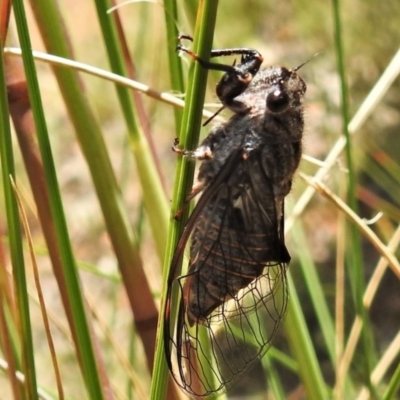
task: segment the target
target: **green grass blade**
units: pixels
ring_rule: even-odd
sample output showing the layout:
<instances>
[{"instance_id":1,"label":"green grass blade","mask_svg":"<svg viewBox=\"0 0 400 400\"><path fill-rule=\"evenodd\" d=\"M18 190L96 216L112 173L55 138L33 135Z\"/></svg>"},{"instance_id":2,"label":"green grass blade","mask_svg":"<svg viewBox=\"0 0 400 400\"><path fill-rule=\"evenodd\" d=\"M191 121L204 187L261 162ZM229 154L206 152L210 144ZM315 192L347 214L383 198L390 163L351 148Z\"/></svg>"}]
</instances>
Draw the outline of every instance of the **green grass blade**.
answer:
<instances>
[{"instance_id":1,"label":"green grass blade","mask_svg":"<svg viewBox=\"0 0 400 400\"><path fill-rule=\"evenodd\" d=\"M184 85L183 72L181 60L176 50L177 38L180 33L177 26L178 16L178 9L176 0L164 0L165 20L168 51L169 69L170 73L171 89L176 93L184 93ZM181 126L182 115L182 111L176 108L174 109L175 125L177 128Z\"/></svg>"},{"instance_id":2,"label":"green grass blade","mask_svg":"<svg viewBox=\"0 0 400 400\"><path fill-rule=\"evenodd\" d=\"M399 395L400 381L400 363L399 363L390 381L382 398L382 400L390 400L394 399Z\"/></svg>"},{"instance_id":3,"label":"green grass blade","mask_svg":"<svg viewBox=\"0 0 400 400\"><path fill-rule=\"evenodd\" d=\"M122 86L116 85L115 87L127 127L131 148L135 159L143 193L143 197L146 211L152 229L152 233L157 247L157 252L161 260L163 260L166 246L166 239L168 228L168 222L169 208L160 178L155 167L155 162L150 152L150 148L139 121L134 100L132 95L132 91ZM96 0L95 3L100 24L110 64L113 72L127 77L126 69L120 44L119 43L113 14L108 14L107 11L110 7L109 0Z\"/></svg>"},{"instance_id":4,"label":"green grass blade","mask_svg":"<svg viewBox=\"0 0 400 400\"><path fill-rule=\"evenodd\" d=\"M275 400L283 400L286 398L283 387L278 374L274 367L269 353L271 349L263 359L263 366L266 372L267 376L268 387L273 394Z\"/></svg>"},{"instance_id":5,"label":"green grass blade","mask_svg":"<svg viewBox=\"0 0 400 400\"><path fill-rule=\"evenodd\" d=\"M268 350L267 357L271 361L277 362L286 368L290 370L295 373L299 372L298 371L298 365L296 361L285 353L281 351L274 347L272 347Z\"/></svg>"},{"instance_id":6,"label":"green grass blade","mask_svg":"<svg viewBox=\"0 0 400 400\"><path fill-rule=\"evenodd\" d=\"M320 369L314 347L311 340L297 294L292 279L288 273L289 294L289 298L287 316L285 322L285 329L288 340L294 356L298 363L298 367L299 375L303 384L307 400L321 400L331 398L328 394L322 373Z\"/></svg>"},{"instance_id":7,"label":"green grass blade","mask_svg":"<svg viewBox=\"0 0 400 400\"><path fill-rule=\"evenodd\" d=\"M13 275L20 321L20 334L22 363L22 369L26 379L25 384L26 396L33 399L37 397L37 389L32 330L30 319L29 304L27 291L27 287L20 221L17 203L14 194L10 177L15 180L15 171L9 114L4 65L3 52L1 52L0 59L0 126L0 146L2 178L6 209L10 252L11 260L13 268ZM6 306L2 304L1 307Z\"/></svg>"},{"instance_id":8,"label":"green grass blade","mask_svg":"<svg viewBox=\"0 0 400 400\"><path fill-rule=\"evenodd\" d=\"M354 225L349 225L348 230L351 246L347 254L349 268L348 269L356 311L363 320L364 328L362 333L362 337L365 359L364 368L365 372L365 376L368 381L369 388L373 394L374 392L373 386L369 378L372 370L372 366L376 361L376 353L371 334L370 322L363 306L363 295L365 288L365 276L360 234ZM334 23L335 41L338 69L340 78L341 100L341 112L343 124L343 133L346 139L345 151L348 176L347 197L349 205L353 211L357 213L358 209L356 193L356 179L354 167L352 144L348 128L349 124L349 114L348 97L345 70L345 65L340 12L340 5L339 0L333 0L333 9Z\"/></svg>"},{"instance_id":9,"label":"green grass blade","mask_svg":"<svg viewBox=\"0 0 400 400\"><path fill-rule=\"evenodd\" d=\"M75 324L74 329L77 342L79 356L81 360L83 373L87 389L91 399L101 400L103 396L100 383L86 316L75 262L69 238L59 190L51 148L46 125L34 63L31 52L31 46L23 2L18 0L14 4L18 33L21 44L24 66L26 74L29 94L33 114L37 131L39 145L44 166L47 185L49 192L51 209L48 211L52 214L56 229L56 233L60 247L62 264L66 280L67 289L71 302L73 315Z\"/></svg>"},{"instance_id":10,"label":"green grass blade","mask_svg":"<svg viewBox=\"0 0 400 400\"><path fill-rule=\"evenodd\" d=\"M198 63L193 63L189 75L189 84L180 132L180 142L183 148L192 149L197 145L199 136L206 85L207 73ZM194 50L201 58L208 59L211 51L213 34L215 24L218 2L214 0L207 0L199 4L195 33ZM190 191L193 181L194 167L193 163L180 158L177 163L173 196L172 201L172 216L176 213L182 206L187 195ZM163 340L164 328L161 323L158 333L158 343L153 374L151 400L164 399L168 374L164 354L164 345ZM169 268L173 255L187 216L187 211L179 221L173 220L170 226L164 268L163 280L164 288L163 305L165 302L165 298Z\"/></svg>"},{"instance_id":11,"label":"green grass blade","mask_svg":"<svg viewBox=\"0 0 400 400\"><path fill-rule=\"evenodd\" d=\"M305 235L301 222L299 220L292 230L292 233L296 248L301 249L299 252L299 260L310 298L314 308L325 343L326 348L332 364L335 368L337 364L335 342L336 344L336 332L334 322L332 318L316 268L306 242ZM346 393L348 393L350 397L354 390L352 387L349 377L346 378Z\"/></svg>"},{"instance_id":12,"label":"green grass blade","mask_svg":"<svg viewBox=\"0 0 400 400\"><path fill-rule=\"evenodd\" d=\"M328 307L318 275L304 236L304 232L300 222L298 222L292 231L292 233L295 243L296 248L301 249L299 252L299 258L302 271L312 303L315 309L316 314L327 348L331 361L334 365L336 364L335 355L335 334L334 323Z\"/></svg>"}]
</instances>

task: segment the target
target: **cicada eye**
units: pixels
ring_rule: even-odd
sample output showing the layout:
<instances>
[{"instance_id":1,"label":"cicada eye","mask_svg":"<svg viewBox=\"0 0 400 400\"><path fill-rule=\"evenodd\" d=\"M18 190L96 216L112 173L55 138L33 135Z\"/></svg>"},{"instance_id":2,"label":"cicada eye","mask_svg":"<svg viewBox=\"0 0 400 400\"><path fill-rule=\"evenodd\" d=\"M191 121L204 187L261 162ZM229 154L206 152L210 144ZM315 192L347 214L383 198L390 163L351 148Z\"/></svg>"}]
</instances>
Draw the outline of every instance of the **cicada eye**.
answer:
<instances>
[{"instance_id":1,"label":"cicada eye","mask_svg":"<svg viewBox=\"0 0 400 400\"><path fill-rule=\"evenodd\" d=\"M269 111L273 112L274 113L279 113L284 111L288 108L289 104L289 97L287 93L281 90L278 89L268 94L266 101L266 105Z\"/></svg>"}]
</instances>

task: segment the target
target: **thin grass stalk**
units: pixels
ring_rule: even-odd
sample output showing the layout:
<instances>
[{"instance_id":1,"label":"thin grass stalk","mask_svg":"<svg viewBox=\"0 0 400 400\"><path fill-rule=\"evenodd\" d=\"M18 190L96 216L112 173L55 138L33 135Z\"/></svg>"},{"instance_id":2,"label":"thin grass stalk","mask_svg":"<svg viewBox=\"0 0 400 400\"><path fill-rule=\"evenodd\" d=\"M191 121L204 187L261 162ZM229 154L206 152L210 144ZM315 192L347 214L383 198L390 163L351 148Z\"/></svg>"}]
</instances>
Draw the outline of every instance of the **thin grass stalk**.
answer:
<instances>
[{"instance_id":1,"label":"thin grass stalk","mask_svg":"<svg viewBox=\"0 0 400 400\"><path fill-rule=\"evenodd\" d=\"M36 61L41 61L49 64L53 67L58 66L66 67L78 71L84 72L102 79L107 80L112 82L143 93L152 98L159 101L183 110L184 105L184 101L181 99L167 92L160 92L142 83L105 70L97 67L66 58L37 51L32 51L32 55ZM21 56L22 54L20 48L12 47L4 47L4 53L16 56ZM203 117L206 118L212 117L213 113L205 111Z\"/></svg>"},{"instance_id":2,"label":"thin grass stalk","mask_svg":"<svg viewBox=\"0 0 400 400\"><path fill-rule=\"evenodd\" d=\"M37 131L39 145L44 166L47 185L50 195L50 212L54 220L58 242L60 246L63 271L65 275L68 294L71 301L74 325L77 341L77 349L81 360L83 373L87 389L91 399L100 400L104 398L99 378L86 315L74 258L69 238L64 214L48 135L33 58L31 52L31 45L23 1L18 0L14 1L14 10L16 18L18 34L21 44L24 67L26 74L30 101ZM29 384L31 379L30 375L34 375L35 368L33 364L27 376ZM33 391L31 399L35 398L37 391Z\"/></svg>"},{"instance_id":3,"label":"thin grass stalk","mask_svg":"<svg viewBox=\"0 0 400 400\"><path fill-rule=\"evenodd\" d=\"M112 348L114 354L121 365L128 378L129 386L132 390L132 392L138 400L147 400L146 390L141 381L139 371L135 371L130 360L129 359L124 348L118 343L118 340L107 322L103 318L101 315L101 310L97 309L95 301L91 297L89 293L86 293L86 297L89 307L94 319Z\"/></svg>"},{"instance_id":4,"label":"thin grass stalk","mask_svg":"<svg viewBox=\"0 0 400 400\"><path fill-rule=\"evenodd\" d=\"M371 380L376 386L380 385L383 378L390 368L394 362L398 360L398 357L400 353L400 333L399 331L395 337L386 349L385 353L384 353L375 367L371 375ZM386 387L385 394L390 392L392 397L395 392L397 389L392 385L399 385L399 378L398 374L397 367L392 376L388 386ZM366 400L370 399L370 394L368 390L364 386L357 397L357 400ZM400 364L397 363L398 367Z\"/></svg>"},{"instance_id":5,"label":"thin grass stalk","mask_svg":"<svg viewBox=\"0 0 400 400\"><path fill-rule=\"evenodd\" d=\"M274 367L273 363L269 354L271 350L264 356L263 363L264 370L266 371L266 375L269 389L273 395L274 400L285 400L286 397L279 375Z\"/></svg>"},{"instance_id":6,"label":"thin grass stalk","mask_svg":"<svg viewBox=\"0 0 400 400\"><path fill-rule=\"evenodd\" d=\"M271 359L271 361L277 362L292 372L296 374L298 374L298 364L296 360L290 356L274 347L272 347L268 350L267 357Z\"/></svg>"},{"instance_id":7,"label":"thin grass stalk","mask_svg":"<svg viewBox=\"0 0 400 400\"><path fill-rule=\"evenodd\" d=\"M344 383L346 375L340 375L340 365L342 364L344 343L345 304L345 264L344 259L346 245L345 247L346 238L342 231L339 228L337 234L336 261L335 300L335 320L336 324L335 345L336 357L335 374L334 399L339 400L343 399L344 389ZM344 226L344 217L341 213L338 218L338 226Z\"/></svg>"},{"instance_id":8,"label":"thin grass stalk","mask_svg":"<svg viewBox=\"0 0 400 400\"><path fill-rule=\"evenodd\" d=\"M179 136L182 147L186 149L194 149L198 143L206 85L207 71L197 63L192 63L189 75L189 86L187 91L185 108L182 118L182 123ZM173 216L183 205L187 195L190 191L193 181L194 165L183 158L179 158L177 164L172 202L171 221L165 258L164 263L162 309L164 309L170 264L177 244L184 227L187 217L187 207L179 221L174 220ZM212 41L218 5L218 0L206 0L199 3L193 46L194 52L204 59L208 61L212 48ZM163 339L164 333L164 326L160 320L158 334L158 342L151 392L151 400L164 399L168 372L165 360ZM178 304L172 304L172 308L176 308Z\"/></svg>"},{"instance_id":9,"label":"thin grass stalk","mask_svg":"<svg viewBox=\"0 0 400 400\"><path fill-rule=\"evenodd\" d=\"M300 378L303 384L307 400L323 400L331 397L327 390L318 361L304 317L301 307L299 299L295 290L295 286L289 273L288 275L289 297L287 316L285 322L285 332L295 359L298 363L298 370Z\"/></svg>"},{"instance_id":10,"label":"thin grass stalk","mask_svg":"<svg viewBox=\"0 0 400 400\"><path fill-rule=\"evenodd\" d=\"M19 358L16 351L13 351L13 346L11 336L9 332L8 325L5 313L6 304L5 297L0 289L0 336L2 351L3 355L7 361L8 364L7 373L13 395L13 400L23 400L23 387L19 383L16 374L18 370L17 366L19 363Z\"/></svg>"},{"instance_id":11,"label":"thin grass stalk","mask_svg":"<svg viewBox=\"0 0 400 400\"><path fill-rule=\"evenodd\" d=\"M22 224L28 243L29 251L31 259L34 278L39 302L43 320L43 323L53 365L59 400L63 400L65 399L60 370L55 349L54 341L52 337L49 320L44 299L44 296L40 281L39 271L35 256L31 233L24 208L14 181L12 179L12 184L19 210Z\"/></svg>"},{"instance_id":12,"label":"thin grass stalk","mask_svg":"<svg viewBox=\"0 0 400 400\"><path fill-rule=\"evenodd\" d=\"M27 87L23 70L19 72L16 66L19 62L8 65L11 79L8 88L10 95L13 96L13 100L10 104L10 110L29 179L40 222L46 242L54 273L58 284L66 315L70 324L75 343L77 343L75 325L72 310L72 305L69 298L65 275L63 271L61 254L56 231L54 218L49 211L51 207L49 193L47 189L44 170L37 141L36 130L32 112L30 105ZM99 368L103 365L99 351L97 351L97 364ZM108 386L103 373L103 387ZM91 339L96 340L93 329ZM98 350L100 346L95 346L94 349ZM80 355L78 351L78 359L80 363Z\"/></svg>"},{"instance_id":13,"label":"thin grass stalk","mask_svg":"<svg viewBox=\"0 0 400 400\"><path fill-rule=\"evenodd\" d=\"M149 146L149 149L152 159L165 195L167 193L167 189L165 179L159 159L157 155L156 145L151 130L151 123L142 97L137 91L132 91L132 94L140 127L142 128L145 137ZM127 72L127 76L133 80L137 79L136 67L130 53L128 41L124 31L118 6L113 14L118 37L118 42L121 48L122 55ZM137 54L144 54L148 48L148 41L147 34L149 31L149 26L148 22L151 8L149 8L145 1L138 4L140 9L141 21L141 32L135 40L137 52ZM115 0L109 0L114 4L115 4ZM121 181L121 187L125 187L122 183ZM168 215L166 215L165 219L168 219Z\"/></svg>"},{"instance_id":14,"label":"thin grass stalk","mask_svg":"<svg viewBox=\"0 0 400 400\"><path fill-rule=\"evenodd\" d=\"M0 336L1 346L4 356L8 362L8 367L7 371L14 400L23 400L23 387L19 383L16 376L17 369L21 367L21 358L18 350L20 341L17 334L13 335L12 331L16 332L15 325L18 319L14 304L10 281L8 278L7 263L3 241L0 244ZM9 120L8 96L9 96L6 76L5 75L5 61L2 53L0 56L0 78L1 82L0 87L0 154L3 177L2 177L4 192L6 199L6 210L10 208L7 205L7 194L10 194L6 185L11 183L9 178L13 176L12 172L14 168L13 155L11 143L11 132ZM11 2L3 2L0 7L1 44L4 45L5 39L7 32L11 6ZM9 200L13 201L13 197ZM12 318L6 318L12 316Z\"/></svg>"},{"instance_id":15,"label":"thin grass stalk","mask_svg":"<svg viewBox=\"0 0 400 400\"><path fill-rule=\"evenodd\" d=\"M350 283L352 288L353 300L355 304L356 312L362 318L364 327L362 331L363 352L366 362L364 364L365 373L371 393L375 393L373 386L369 379L373 363L376 359L376 352L373 340L371 334L372 331L368 316L363 306L362 298L365 288L365 274L364 270L360 235L357 229L352 225L348 225L351 246L348 251L347 256L350 267L348 270L350 278ZM352 145L349 130L349 112L347 86L345 74L345 67L340 10L340 4L339 0L333 0L334 29L337 60L340 79L341 99L341 112L343 124L343 133L346 139L345 149L346 161L348 172L347 198L351 209L357 214L358 208L356 194L356 180L353 159Z\"/></svg>"},{"instance_id":16,"label":"thin grass stalk","mask_svg":"<svg viewBox=\"0 0 400 400\"><path fill-rule=\"evenodd\" d=\"M52 66L59 66L66 67L92 75L138 91L158 101L163 102L175 108L183 109L185 104L182 99L166 92L160 92L142 83L104 70L87 64L78 62L73 60L57 56L36 51L31 52L35 60L48 63ZM12 47L8 47L4 48L4 53L16 56L21 56L21 49ZM214 112L203 109L203 119L206 120L214 116ZM222 122L225 120L219 116L215 116L212 121Z\"/></svg>"},{"instance_id":17,"label":"thin grass stalk","mask_svg":"<svg viewBox=\"0 0 400 400\"><path fill-rule=\"evenodd\" d=\"M8 240L3 240L3 236L1 241L0 239L0 290L2 297L3 295L3 300L0 304L4 307L9 309L12 313L16 314L16 308L14 303L14 299L12 287L12 282L10 278L9 273L7 269L8 260L8 253L6 253L5 246ZM0 120L0 124L4 121ZM1 156L1 148L0 150L0 158ZM0 102L0 108L2 105ZM4 132L3 130L0 132Z\"/></svg>"},{"instance_id":18,"label":"thin grass stalk","mask_svg":"<svg viewBox=\"0 0 400 400\"><path fill-rule=\"evenodd\" d=\"M330 358L333 368L337 369L338 361L336 351L336 334L335 325L327 304L321 283L317 273L315 265L309 252L307 246L302 225L299 220L292 231L292 233L297 248L302 249L299 253L299 257L302 271L305 279L308 290L319 324L322 335L324 339L326 348ZM350 377L347 375L344 382L347 395L351 397L354 390Z\"/></svg>"},{"instance_id":19,"label":"thin grass stalk","mask_svg":"<svg viewBox=\"0 0 400 400\"><path fill-rule=\"evenodd\" d=\"M370 308L375 295L381 282L388 265L387 259L382 257L379 261L369 282L363 299L365 308L368 309ZM385 353L391 358L395 357L398 352L400 337L400 332L393 341L391 345L387 348ZM400 227L399 225L388 244L389 250L393 252L398 248L400 240ZM352 326L350 336L353 337L360 334L360 329L358 329L359 323L359 319L356 319ZM397 370L392 377L387 388L387 392L391 392L393 380L399 379L396 376ZM344 362L341 366L341 370L343 375L347 373L348 369L348 365ZM359 395L359 400L364 399L365 392L368 392L367 398L369 393L366 389ZM371 380L374 381L373 374L371 374ZM381 363L385 357L385 354L381 359ZM349 350L346 347L346 352Z\"/></svg>"},{"instance_id":20,"label":"thin grass stalk","mask_svg":"<svg viewBox=\"0 0 400 400\"><path fill-rule=\"evenodd\" d=\"M382 197L365 188L358 188L357 193L361 201L373 203L370 206L374 209L379 210L389 217L395 220L400 220L400 168L397 162L381 148L379 144L375 142L373 138L365 138L356 154L357 158L362 158L363 167L365 174L373 180L376 186L382 188L388 196L387 200L380 198Z\"/></svg>"},{"instance_id":21,"label":"thin grass stalk","mask_svg":"<svg viewBox=\"0 0 400 400\"><path fill-rule=\"evenodd\" d=\"M89 168L100 204L106 225L118 263L121 274L135 319L135 324L144 346L148 367L152 370L158 316L158 312L144 271L137 244L136 238L123 201L120 189L116 181L114 173L101 131L82 89L83 85L76 73L70 69L62 68L55 68L54 73L59 85L79 142ZM32 6L48 51L59 54L65 57L73 58L67 36L62 27L62 18L58 10L53 3L47 0L36 0ZM107 374L102 374L105 380Z\"/></svg>"},{"instance_id":22,"label":"thin grass stalk","mask_svg":"<svg viewBox=\"0 0 400 400\"><path fill-rule=\"evenodd\" d=\"M388 266L388 261L385 257L381 257L370 279L365 292L363 300L365 308L368 309L371 307L374 298L382 281ZM399 225L392 236L387 246L389 251L393 253L398 249L400 241L400 225ZM400 279L400 274L398 274L398 279Z\"/></svg>"},{"instance_id":23,"label":"thin grass stalk","mask_svg":"<svg viewBox=\"0 0 400 400\"><path fill-rule=\"evenodd\" d=\"M9 105L10 113L18 140L19 145L26 169L35 203L37 214L41 224L47 245L49 255L55 271L62 271L61 260L59 247L57 241L53 219L49 213L50 206L50 202L45 180L43 166L37 142L36 131L32 113L29 102L29 98L25 75L21 59L6 58L7 76L7 88L9 96ZM61 288L61 295L64 299L68 298L64 276L60 273L56 275L57 280L62 282ZM72 321L72 313L67 301L65 311L68 319Z\"/></svg>"},{"instance_id":24,"label":"thin grass stalk","mask_svg":"<svg viewBox=\"0 0 400 400\"><path fill-rule=\"evenodd\" d=\"M128 131L131 149L133 153L136 163L138 175L140 179L145 207L160 260L164 260L164 254L166 246L166 239L168 228L168 205L166 197L161 181L160 177L155 167L156 162L150 150L149 144L145 136L137 114L135 100L130 90L120 86L115 86ZM113 72L127 77L127 69L124 60L123 54L117 33L114 16L107 13L111 3L107 0L95 0L97 14L107 51L109 61Z\"/></svg>"},{"instance_id":25,"label":"thin grass stalk","mask_svg":"<svg viewBox=\"0 0 400 400\"><path fill-rule=\"evenodd\" d=\"M398 396L400 385L400 363L399 363L386 389L382 397L382 400L392 400L396 399L396 396Z\"/></svg>"},{"instance_id":26,"label":"thin grass stalk","mask_svg":"<svg viewBox=\"0 0 400 400\"><path fill-rule=\"evenodd\" d=\"M130 144L136 163L138 175L140 179L143 196L143 203L147 213L159 258L164 260L168 225L169 208L162 183L161 171L157 167L159 163L152 148L151 136L145 134L143 125L145 117L139 112L143 110L140 96L124 87L116 85L117 93L128 131ZM114 73L126 76L134 77L134 66L125 46L126 42L118 15L111 15L106 12L111 8L108 0L95 0L96 8L110 64ZM156 321L159 316L151 315L150 321L153 326L146 332L148 321L144 318L144 327L142 328L139 321L135 322L146 348L149 347L144 339L144 335L149 336L152 345L150 354L150 349L146 350L150 371L153 367L154 352L156 329ZM169 387L167 397L173 399L176 395L173 387ZM135 291L139 293L138 288L128 284L126 288L128 292ZM135 300L140 304L150 303L139 297ZM153 304L149 304L150 313L154 314L155 310ZM140 246L140 242L136 240L136 245ZM147 291L146 298L151 292ZM133 310L138 309L134 304ZM139 288L142 293L143 288Z\"/></svg>"},{"instance_id":27,"label":"thin grass stalk","mask_svg":"<svg viewBox=\"0 0 400 400\"><path fill-rule=\"evenodd\" d=\"M356 214L337 196L322 183L311 178L304 174L299 175L311 185L321 194L335 205L339 209L344 212L347 218L353 223L354 223L375 248L381 256L385 258L396 277L400 279L400 263L391 250L385 245L365 222Z\"/></svg>"},{"instance_id":28,"label":"thin grass stalk","mask_svg":"<svg viewBox=\"0 0 400 400\"><path fill-rule=\"evenodd\" d=\"M27 84L21 60L10 58L7 61L7 82L10 99L10 111L29 180L38 216L46 243L54 274L57 281L66 316L70 325L75 342L77 342L72 310L72 305L69 298L65 275L63 271L61 252L57 236L54 218L49 211L51 208L50 197L45 177L45 173L38 144L35 124L33 114L30 105ZM95 346L97 364L100 371L104 370L99 350L99 346ZM103 387L109 386L104 373L101 374ZM91 339L96 340L93 329ZM78 351L78 360L80 360Z\"/></svg>"},{"instance_id":29,"label":"thin grass stalk","mask_svg":"<svg viewBox=\"0 0 400 400\"><path fill-rule=\"evenodd\" d=\"M57 398L51 395L44 390L40 387L38 387L38 389L37 396L33 398L29 398L27 399L31 400L39 398L41 400L58 400ZM9 371L9 367L8 363L4 360L0 358L0 370L6 371L7 372ZM22 384L20 385L24 385L25 381L25 376L19 371L17 371L15 375L17 380ZM17 399L12 399L15 400Z\"/></svg>"},{"instance_id":30,"label":"thin grass stalk","mask_svg":"<svg viewBox=\"0 0 400 400\"><path fill-rule=\"evenodd\" d=\"M329 310L317 271L311 255L308 249L304 235L305 235L301 222L299 221L292 230L292 234L296 248L301 249L299 252L299 259L302 271L307 287L320 327L330 359L333 365L335 365L336 361L334 345L335 339L335 332L333 320Z\"/></svg>"},{"instance_id":31,"label":"thin grass stalk","mask_svg":"<svg viewBox=\"0 0 400 400\"><path fill-rule=\"evenodd\" d=\"M26 376L25 387L25 395L34 400L37 396L36 370L35 368L32 329L30 321L30 316L24 258L23 254L22 237L18 208L11 184L10 177L15 178L15 172L10 123L9 122L9 114L4 63L3 53L1 50L0 61L0 127L0 147L3 187L6 208L8 231L10 243L10 252L13 269L13 276L17 301L20 336L19 340L22 350L21 354L22 358L22 370ZM21 28L19 32L21 36L26 35L27 31L26 26ZM21 11L22 6L16 8L16 14Z\"/></svg>"},{"instance_id":32,"label":"thin grass stalk","mask_svg":"<svg viewBox=\"0 0 400 400\"><path fill-rule=\"evenodd\" d=\"M171 87L171 88L174 93L184 93L185 88L184 85L183 72L181 60L176 50L176 42L177 38L180 33L178 27L178 6L176 0L165 0L164 4L166 33L166 37L168 50L168 57ZM181 125L182 117L182 111L174 107L175 124L177 131Z\"/></svg>"}]
</instances>

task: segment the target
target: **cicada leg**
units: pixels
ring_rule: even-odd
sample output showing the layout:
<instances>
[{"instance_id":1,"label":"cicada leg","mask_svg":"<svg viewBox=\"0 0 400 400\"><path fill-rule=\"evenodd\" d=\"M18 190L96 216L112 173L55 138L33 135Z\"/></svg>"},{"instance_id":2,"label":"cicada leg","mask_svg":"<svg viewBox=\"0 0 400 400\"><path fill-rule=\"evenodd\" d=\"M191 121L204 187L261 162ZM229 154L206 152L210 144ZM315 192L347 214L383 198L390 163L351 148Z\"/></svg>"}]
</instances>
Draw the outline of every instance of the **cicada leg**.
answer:
<instances>
[{"instance_id":1,"label":"cicada leg","mask_svg":"<svg viewBox=\"0 0 400 400\"><path fill-rule=\"evenodd\" d=\"M225 73L217 85L216 89L216 93L223 105L236 113L245 113L249 111L249 106L242 102L234 99L245 91L259 70L263 60L262 55L256 50L248 48L242 48L220 49L212 50L210 54L211 58L225 56L240 55L241 59L240 63L231 65L216 63L204 60L195 53L183 45L179 44L177 50L185 53L198 62L206 69L222 71ZM191 36L185 35L180 35L179 40L185 39L192 40Z\"/></svg>"}]
</instances>

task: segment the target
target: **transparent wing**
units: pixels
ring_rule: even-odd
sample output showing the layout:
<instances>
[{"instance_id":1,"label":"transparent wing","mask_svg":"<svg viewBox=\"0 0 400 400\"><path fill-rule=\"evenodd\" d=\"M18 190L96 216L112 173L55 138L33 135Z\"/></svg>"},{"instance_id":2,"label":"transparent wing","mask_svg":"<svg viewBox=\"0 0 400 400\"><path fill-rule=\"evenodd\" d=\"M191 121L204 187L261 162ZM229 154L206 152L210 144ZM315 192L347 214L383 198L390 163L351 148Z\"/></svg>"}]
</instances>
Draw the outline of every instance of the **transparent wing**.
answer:
<instances>
[{"instance_id":1,"label":"transparent wing","mask_svg":"<svg viewBox=\"0 0 400 400\"><path fill-rule=\"evenodd\" d=\"M239 150L232 154L218 174L204 192L194 210L179 244L173 261L168 293L164 336L169 366L177 383L191 396L216 396L224 392L237 376L265 354L285 312L287 303L286 268L290 258L284 243L283 232L283 200L276 199L272 184L258 151L247 154ZM190 258L188 272L185 276L175 278L175 268L181 258L190 236ZM171 315L171 304L179 304L177 316Z\"/></svg>"}]
</instances>

